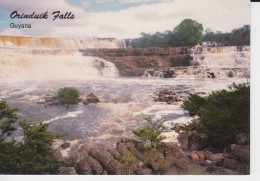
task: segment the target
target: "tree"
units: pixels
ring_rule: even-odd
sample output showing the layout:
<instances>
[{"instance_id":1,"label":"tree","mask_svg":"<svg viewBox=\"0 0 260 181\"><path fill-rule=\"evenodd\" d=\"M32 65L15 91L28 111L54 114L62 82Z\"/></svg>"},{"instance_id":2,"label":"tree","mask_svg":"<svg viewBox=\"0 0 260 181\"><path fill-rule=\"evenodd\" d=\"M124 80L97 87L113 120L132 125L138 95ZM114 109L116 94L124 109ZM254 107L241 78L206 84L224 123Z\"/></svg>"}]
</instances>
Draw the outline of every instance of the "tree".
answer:
<instances>
[{"instance_id":1,"label":"tree","mask_svg":"<svg viewBox=\"0 0 260 181\"><path fill-rule=\"evenodd\" d=\"M185 19L176 27L175 27L173 32L174 36L173 41L175 42L171 42L176 46L193 46L199 44L197 43L202 43L203 34L202 36L203 27L202 24L201 24L194 20L189 19Z\"/></svg>"},{"instance_id":2,"label":"tree","mask_svg":"<svg viewBox=\"0 0 260 181\"><path fill-rule=\"evenodd\" d=\"M156 143L166 138L165 137L160 135L164 128L163 123L168 120L163 118L159 119L158 119L155 121L153 121L151 117L143 115L142 118L144 118L149 124L143 128L130 130L138 137L142 139L142 141L147 142L151 145L152 148L154 148L156 147Z\"/></svg>"},{"instance_id":3,"label":"tree","mask_svg":"<svg viewBox=\"0 0 260 181\"><path fill-rule=\"evenodd\" d=\"M0 101L0 129L1 133L0 138L0 173L3 174L55 174L57 171L61 164L58 160L52 157L53 150L52 145L55 138L47 131L48 125L41 123L38 125L33 126L25 121L19 123L23 131L23 140L20 142L14 140L10 138L11 135L16 128L12 125L17 121L18 117L14 112L18 110L17 108L11 108L7 105L6 101Z\"/></svg>"},{"instance_id":4,"label":"tree","mask_svg":"<svg viewBox=\"0 0 260 181\"><path fill-rule=\"evenodd\" d=\"M219 150L221 150L225 147L235 142L237 134L241 133L250 134L250 86L245 84L233 84L229 87L230 91L224 90L214 91L206 97L201 97L195 94L191 94L188 99L189 100L184 101L184 109L191 111L194 115L198 115L199 117L196 121L191 123L195 130L206 133L209 139L209 145Z\"/></svg>"},{"instance_id":5,"label":"tree","mask_svg":"<svg viewBox=\"0 0 260 181\"><path fill-rule=\"evenodd\" d=\"M76 88L70 87L66 87L59 89L57 93L57 97L60 103L63 104L76 104L77 102L77 98L78 98L80 94L78 90Z\"/></svg>"}]
</instances>

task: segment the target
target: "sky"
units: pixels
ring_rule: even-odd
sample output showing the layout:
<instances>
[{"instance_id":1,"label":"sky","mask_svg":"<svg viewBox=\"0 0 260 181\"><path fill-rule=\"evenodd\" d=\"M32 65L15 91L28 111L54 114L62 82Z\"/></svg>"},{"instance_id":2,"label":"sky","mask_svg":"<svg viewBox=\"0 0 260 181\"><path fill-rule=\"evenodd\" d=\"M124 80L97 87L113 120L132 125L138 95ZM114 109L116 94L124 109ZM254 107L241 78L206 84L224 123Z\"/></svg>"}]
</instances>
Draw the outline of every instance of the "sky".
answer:
<instances>
[{"instance_id":1,"label":"sky","mask_svg":"<svg viewBox=\"0 0 260 181\"><path fill-rule=\"evenodd\" d=\"M148 33L163 32L167 30L172 30L183 20L189 18L197 21L202 24L204 29L210 28L214 31L230 32L232 29L241 27L246 24L250 24L250 0L0 0L0 36L20 36L39 37L74 38L99 37L100 38L116 38L123 39L139 37L142 32ZM40 14L48 11L48 19L29 20L27 19L11 19L10 14L14 11L21 13L30 14L34 12ZM69 11L76 17L73 19L57 19L53 21L52 11L60 11L62 15ZM31 24L31 28L18 29L9 27L11 23L20 24Z\"/></svg>"}]
</instances>

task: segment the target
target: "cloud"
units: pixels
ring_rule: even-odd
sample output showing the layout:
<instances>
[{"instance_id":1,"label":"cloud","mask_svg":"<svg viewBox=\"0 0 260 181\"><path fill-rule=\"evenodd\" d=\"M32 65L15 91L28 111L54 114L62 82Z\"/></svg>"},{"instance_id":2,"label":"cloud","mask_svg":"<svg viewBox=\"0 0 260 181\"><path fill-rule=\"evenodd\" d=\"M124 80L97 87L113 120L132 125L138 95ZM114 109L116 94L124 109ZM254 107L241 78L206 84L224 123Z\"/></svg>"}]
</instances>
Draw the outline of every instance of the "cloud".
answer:
<instances>
[{"instance_id":1,"label":"cloud","mask_svg":"<svg viewBox=\"0 0 260 181\"><path fill-rule=\"evenodd\" d=\"M120 3L124 3L128 4L135 3L150 3L159 2L157 3L164 2L168 2L173 0L119 0Z\"/></svg>"},{"instance_id":2,"label":"cloud","mask_svg":"<svg viewBox=\"0 0 260 181\"><path fill-rule=\"evenodd\" d=\"M12 10L17 10L20 12L43 12L48 10L50 15L52 11L59 10L63 12L72 12L76 15L74 20L58 20L52 21L52 19L46 20L23 20L22 23L32 23L32 29L23 29L17 30L9 28L0 33L1 35L5 35L51 37L104 37L127 38L134 38L139 36L141 32L151 33L155 33L156 31L163 32L166 30L171 30L180 23L183 19L188 18L194 19L203 24L204 29L209 28L213 29L214 31L219 30L223 32L231 31L233 28L237 28L250 23L250 2L246 0L177 0L164 2L160 3L154 0L126 0L125 2L135 1L144 2L153 1L159 3L146 4L114 12L110 11L102 12L89 12L81 7L72 6L64 0L46 0L39 5L39 1L33 0L15 1L17 0L1 0L0 5L0 11L9 14ZM12 22L10 19L4 21Z\"/></svg>"},{"instance_id":3,"label":"cloud","mask_svg":"<svg viewBox=\"0 0 260 181\"><path fill-rule=\"evenodd\" d=\"M116 0L97 0L94 2L99 3L103 3L114 2Z\"/></svg>"},{"instance_id":4,"label":"cloud","mask_svg":"<svg viewBox=\"0 0 260 181\"><path fill-rule=\"evenodd\" d=\"M80 4L82 4L84 8L89 7L91 3L87 1L84 1Z\"/></svg>"}]
</instances>

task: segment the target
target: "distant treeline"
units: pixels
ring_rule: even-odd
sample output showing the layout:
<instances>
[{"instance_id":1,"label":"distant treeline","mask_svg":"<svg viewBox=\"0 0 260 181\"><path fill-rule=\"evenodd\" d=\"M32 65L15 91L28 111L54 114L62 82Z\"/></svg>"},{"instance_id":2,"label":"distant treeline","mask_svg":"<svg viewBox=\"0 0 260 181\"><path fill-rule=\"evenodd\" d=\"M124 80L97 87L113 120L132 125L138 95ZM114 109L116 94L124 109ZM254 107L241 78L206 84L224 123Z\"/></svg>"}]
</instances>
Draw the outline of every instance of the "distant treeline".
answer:
<instances>
[{"instance_id":1,"label":"distant treeline","mask_svg":"<svg viewBox=\"0 0 260 181\"><path fill-rule=\"evenodd\" d=\"M142 33L140 38L133 39L130 45L134 48L157 47L171 47L192 46L197 45L199 42L200 44L204 41L210 41L220 43L227 46L232 45L250 45L250 25L245 25L242 27L237 29L233 29L230 33L223 33L219 31L214 32L208 28L203 36L203 25L194 20L189 19L185 19L177 26L171 31L166 31L163 33L157 32L154 34L150 34Z\"/></svg>"}]
</instances>

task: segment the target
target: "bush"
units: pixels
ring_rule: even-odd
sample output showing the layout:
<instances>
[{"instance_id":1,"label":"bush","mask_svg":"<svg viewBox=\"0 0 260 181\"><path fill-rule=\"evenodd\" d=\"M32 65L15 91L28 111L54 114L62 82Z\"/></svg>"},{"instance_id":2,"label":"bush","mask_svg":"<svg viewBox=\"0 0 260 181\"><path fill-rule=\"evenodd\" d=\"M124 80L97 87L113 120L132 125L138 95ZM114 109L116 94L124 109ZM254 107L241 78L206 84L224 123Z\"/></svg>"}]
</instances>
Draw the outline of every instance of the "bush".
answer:
<instances>
[{"instance_id":1,"label":"bush","mask_svg":"<svg viewBox=\"0 0 260 181\"><path fill-rule=\"evenodd\" d=\"M59 99L60 104L76 104L77 102L77 98L78 98L80 94L78 90L76 88L70 87L66 87L59 89L57 95L58 101Z\"/></svg>"},{"instance_id":2,"label":"bush","mask_svg":"<svg viewBox=\"0 0 260 181\"><path fill-rule=\"evenodd\" d=\"M127 155L123 158L122 163L122 168L123 174L131 175L135 173L134 172L133 166L136 162L137 160L132 150L130 150Z\"/></svg>"},{"instance_id":3,"label":"bush","mask_svg":"<svg viewBox=\"0 0 260 181\"><path fill-rule=\"evenodd\" d=\"M142 118L143 118L150 124L143 128L132 130L131 130L135 135L143 140L143 141L148 143L153 149L156 145L156 143L166 138L165 137L160 135L164 128L163 123L168 120L161 118L163 119L158 119L155 121L153 121L151 117L143 115Z\"/></svg>"},{"instance_id":4,"label":"bush","mask_svg":"<svg viewBox=\"0 0 260 181\"><path fill-rule=\"evenodd\" d=\"M244 133L249 134L250 130L250 86L245 84L233 84L229 87L229 91L225 90L215 91L210 94L206 97L201 97L195 94L191 95L190 96L187 101L184 101L183 108L190 111L195 115L199 115L199 119L195 123L191 123L192 127L196 130L207 134L210 142L210 146L220 150L229 145L235 142L236 135L240 133Z\"/></svg>"},{"instance_id":5,"label":"bush","mask_svg":"<svg viewBox=\"0 0 260 181\"><path fill-rule=\"evenodd\" d=\"M189 114L192 116L197 115L199 115L199 108L205 104L206 103L206 99L203 97L202 97L195 93L196 94L189 94L188 98L187 100L183 102L182 108L186 109L184 110L189 110Z\"/></svg>"},{"instance_id":6,"label":"bush","mask_svg":"<svg viewBox=\"0 0 260 181\"><path fill-rule=\"evenodd\" d=\"M6 101L0 101L0 128L1 132L0 139L0 173L3 174L53 174L57 173L57 170L61 164L58 160L52 157L52 145L55 138L47 132L48 124L41 124L37 126L32 126L25 121L19 123L24 133L22 142L18 142L13 139L10 140L10 136L16 128L12 124L16 122L19 117L13 112L19 109L15 108L11 108L7 105Z\"/></svg>"}]
</instances>

